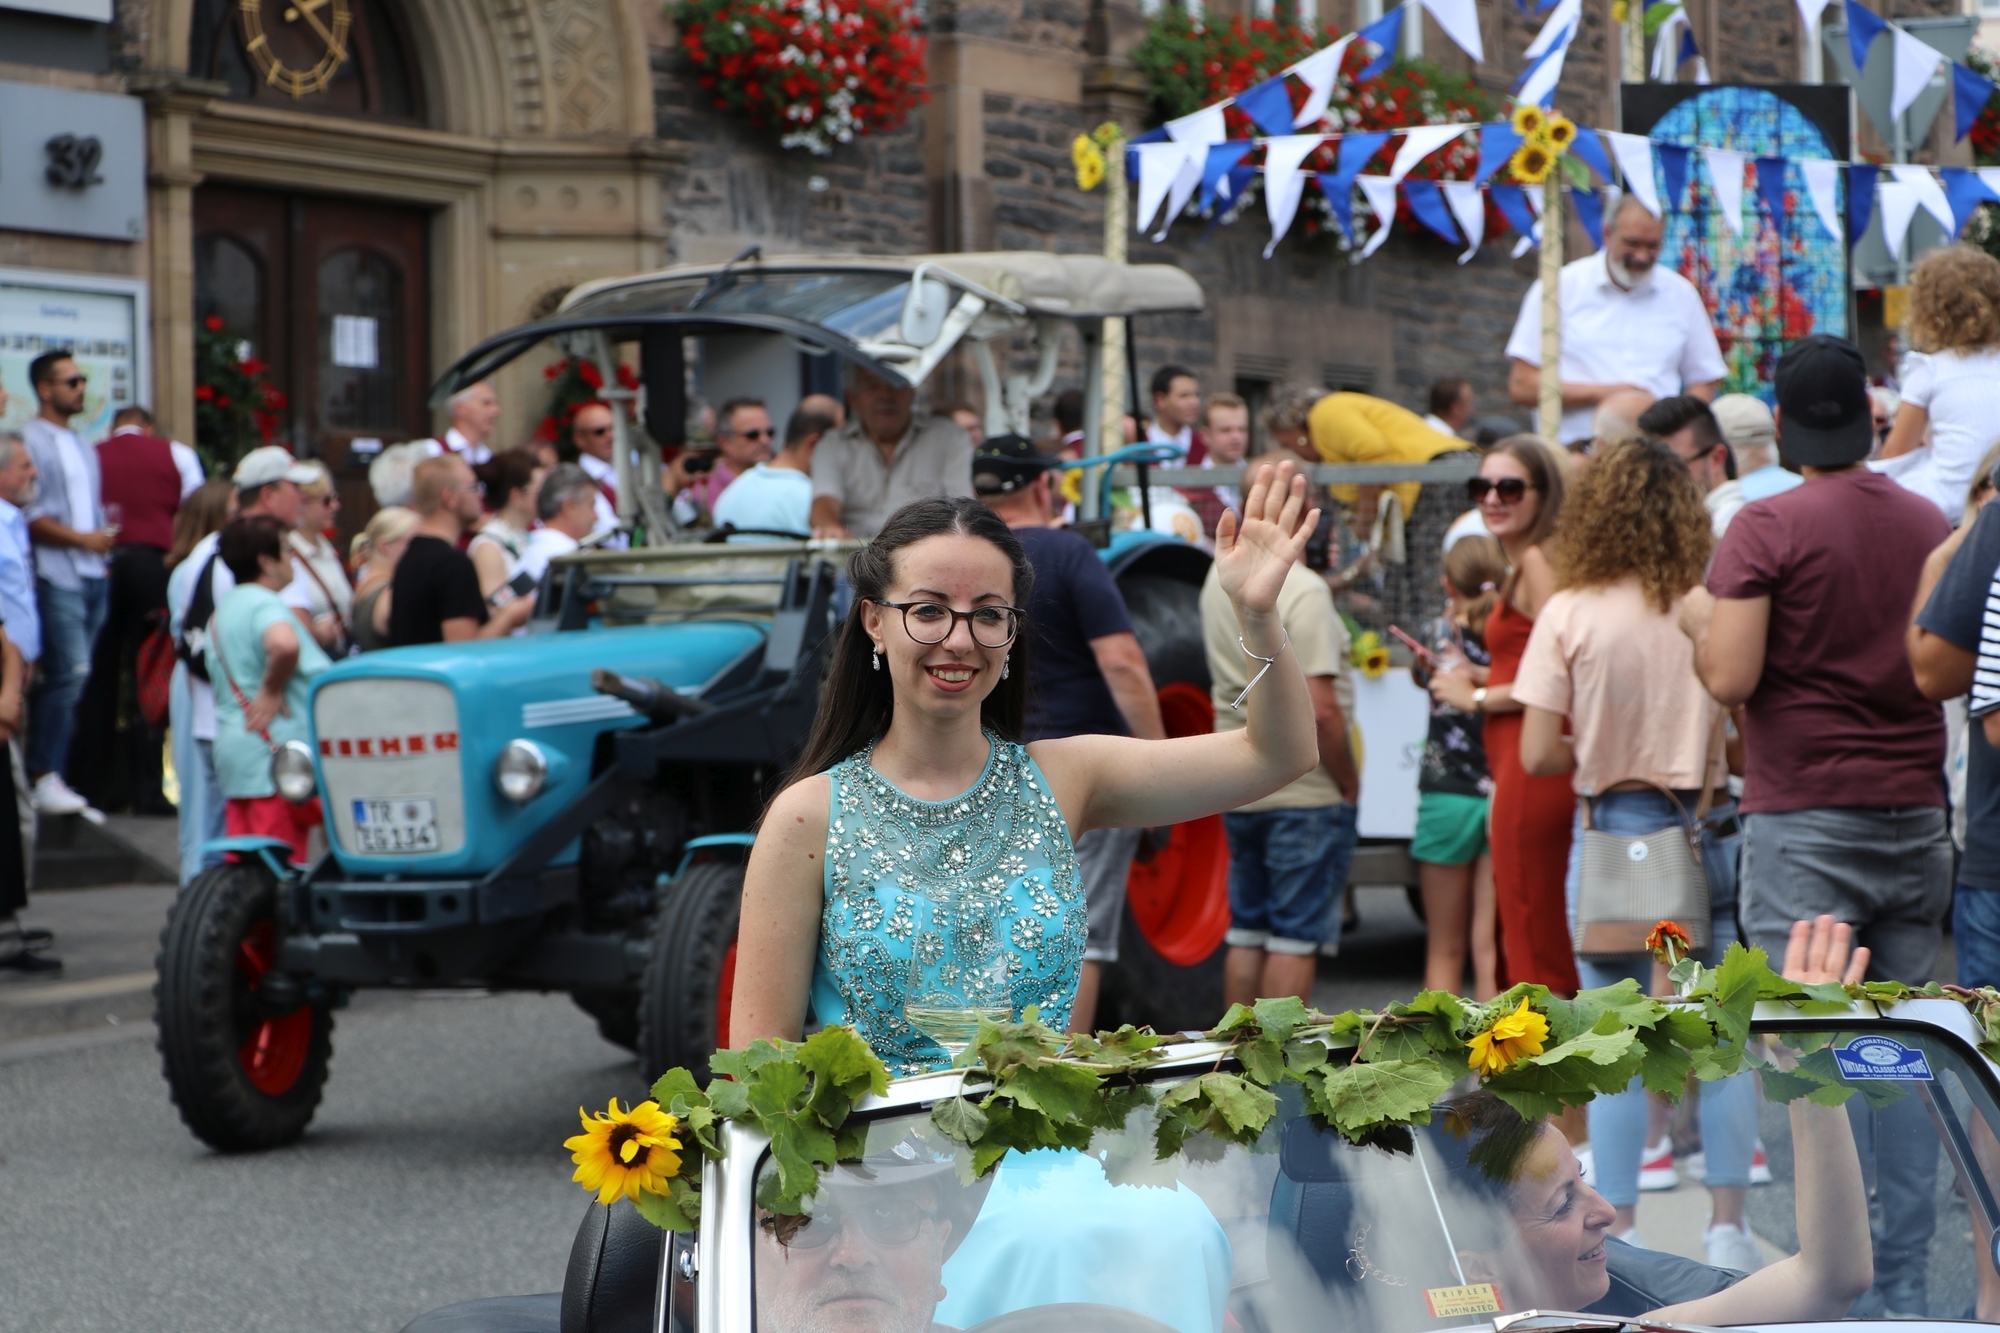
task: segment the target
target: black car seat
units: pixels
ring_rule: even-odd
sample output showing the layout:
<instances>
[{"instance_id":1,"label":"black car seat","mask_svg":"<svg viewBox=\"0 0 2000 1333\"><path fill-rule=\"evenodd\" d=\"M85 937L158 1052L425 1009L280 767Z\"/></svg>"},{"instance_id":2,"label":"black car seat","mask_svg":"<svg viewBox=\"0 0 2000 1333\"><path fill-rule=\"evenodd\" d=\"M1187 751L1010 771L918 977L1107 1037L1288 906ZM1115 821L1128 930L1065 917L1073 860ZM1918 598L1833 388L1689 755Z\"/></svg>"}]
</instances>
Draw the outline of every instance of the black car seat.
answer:
<instances>
[{"instance_id":1,"label":"black car seat","mask_svg":"<svg viewBox=\"0 0 2000 1333\"><path fill-rule=\"evenodd\" d=\"M590 1202L570 1252L562 1293L498 1297L465 1302L430 1311L405 1326L402 1333L650 1333L668 1236L641 1218L630 1202L622 1199L609 1208Z\"/></svg>"}]
</instances>

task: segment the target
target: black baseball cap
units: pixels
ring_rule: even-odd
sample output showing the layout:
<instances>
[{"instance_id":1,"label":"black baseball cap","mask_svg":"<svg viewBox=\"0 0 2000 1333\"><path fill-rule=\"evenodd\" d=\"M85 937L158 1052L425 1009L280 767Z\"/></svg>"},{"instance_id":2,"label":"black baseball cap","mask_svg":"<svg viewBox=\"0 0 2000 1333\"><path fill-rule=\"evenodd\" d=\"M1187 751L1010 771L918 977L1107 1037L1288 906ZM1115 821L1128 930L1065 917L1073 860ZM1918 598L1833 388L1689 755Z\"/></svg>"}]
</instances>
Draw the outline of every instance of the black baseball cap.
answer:
<instances>
[{"instance_id":1,"label":"black baseball cap","mask_svg":"<svg viewBox=\"0 0 2000 1333\"><path fill-rule=\"evenodd\" d=\"M1031 442L1017 434L1007 433L986 438L975 451L972 466L974 491L980 494L1008 494L1032 483L1035 478L1060 464L1060 459L1037 452Z\"/></svg>"},{"instance_id":2,"label":"black baseball cap","mask_svg":"<svg viewBox=\"0 0 2000 1333\"><path fill-rule=\"evenodd\" d=\"M1853 343L1829 334L1814 334L1790 346L1777 363L1774 383L1778 410L1778 444L1784 457L1795 464L1824 468L1841 468L1866 459L1875 441L1864 357Z\"/></svg>"}]
</instances>

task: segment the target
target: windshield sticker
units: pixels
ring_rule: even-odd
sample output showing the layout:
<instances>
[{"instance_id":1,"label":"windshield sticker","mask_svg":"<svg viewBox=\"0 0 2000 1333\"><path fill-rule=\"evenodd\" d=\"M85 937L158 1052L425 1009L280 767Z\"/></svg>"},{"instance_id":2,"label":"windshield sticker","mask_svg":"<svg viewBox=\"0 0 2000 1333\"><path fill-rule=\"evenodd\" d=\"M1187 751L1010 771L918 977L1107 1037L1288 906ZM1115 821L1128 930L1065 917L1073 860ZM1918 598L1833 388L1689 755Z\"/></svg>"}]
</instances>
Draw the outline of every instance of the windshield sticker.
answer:
<instances>
[{"instance_id":1,"label":"windshield sticker","mask_svg":"<svg viewBox=\"0 0 2000 1333\"><path fill-rule=\"evenodd\" d=\"M1489 1283L1478 1283L1462 1286L1425 1289L1425 1301L1433 1318L1441 1318L1502 1313L1503 1308L1496 1285Z\"/></svg>"},{"instance_id":2,"label":"windshield sticker","mask_svg":"<svg viewBox=\"0 0 2000 1333\"><path fill-rule=\"evenodd\" d=\"M1933 1081L1933 1075L1923 1052L1883 1035L1872 1034L1855 1038L1834 1052L1840 1075L1847 1080L1878 1080Z\"/></svg>"}]
</instances>

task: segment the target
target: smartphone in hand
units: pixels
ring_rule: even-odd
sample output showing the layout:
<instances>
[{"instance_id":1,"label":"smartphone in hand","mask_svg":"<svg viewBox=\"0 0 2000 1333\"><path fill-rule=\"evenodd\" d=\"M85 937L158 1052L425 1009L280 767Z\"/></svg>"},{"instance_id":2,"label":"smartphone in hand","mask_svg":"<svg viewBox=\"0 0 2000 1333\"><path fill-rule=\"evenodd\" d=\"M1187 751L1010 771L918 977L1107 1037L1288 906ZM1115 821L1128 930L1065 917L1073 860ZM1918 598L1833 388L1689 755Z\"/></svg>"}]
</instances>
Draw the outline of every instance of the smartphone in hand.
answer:
<instances>
[{"instance_id":1,"label":"smartphone in hand","mask_svg":"<svg viewBox=\"0 0 2000 1333\"><path fill-rule=\"evenodd\" d=\"M1433 672L1440 669L1440 664L1435 654L1398 626L1390 625L1387 632L1410 650L1424 670Z\"/></svg>"}]
</instances>

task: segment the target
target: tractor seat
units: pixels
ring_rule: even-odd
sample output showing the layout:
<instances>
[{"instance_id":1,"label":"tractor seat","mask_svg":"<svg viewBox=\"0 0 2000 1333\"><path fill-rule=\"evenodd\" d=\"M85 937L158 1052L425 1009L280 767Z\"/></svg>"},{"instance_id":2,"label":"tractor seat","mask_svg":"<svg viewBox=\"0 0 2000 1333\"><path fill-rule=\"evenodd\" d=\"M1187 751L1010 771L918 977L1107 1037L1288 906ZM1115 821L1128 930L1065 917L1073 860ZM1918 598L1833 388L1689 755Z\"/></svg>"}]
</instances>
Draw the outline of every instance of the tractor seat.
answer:
<instances>
[{"instance_id":1,"label":"tractor seat","mask_svg":"<svg viewBox=\"0 0 2000 1333\"><path fill-rule=\"evenodd\" d=\"M630 1202L622 1199L608 1208L590 1202L572 1247L561 1293L500 1297L464 1302L430 1311L406 1325L401 1333L650 1333L668 1236L640 1217Z\"/></svg>"}]
</instances>

